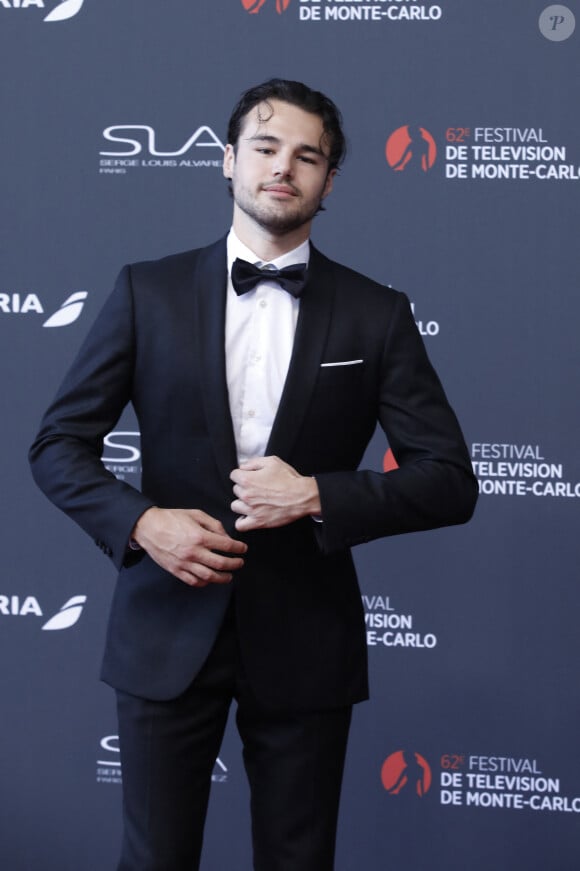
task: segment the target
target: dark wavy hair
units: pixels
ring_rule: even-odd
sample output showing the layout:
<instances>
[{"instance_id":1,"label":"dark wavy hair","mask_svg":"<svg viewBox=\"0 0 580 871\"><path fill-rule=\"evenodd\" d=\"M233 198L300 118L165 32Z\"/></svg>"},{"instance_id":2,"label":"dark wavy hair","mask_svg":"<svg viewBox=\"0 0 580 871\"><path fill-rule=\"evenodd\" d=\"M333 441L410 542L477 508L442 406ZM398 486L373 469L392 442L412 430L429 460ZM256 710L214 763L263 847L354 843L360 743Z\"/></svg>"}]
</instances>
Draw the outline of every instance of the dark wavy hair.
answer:
<instances>
[{"instance_id":1,"label":"dark wavy hair","mask_svg":"<svg viewBox=\"0 0 580 871\"><path fill-rule=\"evenodd\" d=\"M305 111L320 117L329 151L329 171L339 168L346 154L346 142L342 127L342 116L335 104L321 92L312 90L301 82L273 78L244 92L234 108L228 124L227 141L236 149L244 119L251 110L260 103L268 104L270 100L278 100L296 106Z\"/></svg>"}]
</instances>

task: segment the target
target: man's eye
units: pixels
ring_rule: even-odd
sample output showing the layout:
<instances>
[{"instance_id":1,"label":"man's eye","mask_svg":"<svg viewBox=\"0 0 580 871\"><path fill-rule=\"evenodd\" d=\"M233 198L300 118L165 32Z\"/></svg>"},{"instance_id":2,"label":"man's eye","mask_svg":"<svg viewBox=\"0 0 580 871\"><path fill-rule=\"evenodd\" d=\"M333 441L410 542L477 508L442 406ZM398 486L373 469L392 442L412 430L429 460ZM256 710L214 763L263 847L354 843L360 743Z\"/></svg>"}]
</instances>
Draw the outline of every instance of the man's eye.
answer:
<instances>
[{"instance_id":1,"label":"man's eye","mask_svg":"<svg viewBox=\"0 0 580 871\"><path fill-rule=\"evenodd\" d=\"M273 153L273 150L269 148L263 147L257 149L259 153L265 154L269 154L268 155Z\"/></svg>"}]
</instances>

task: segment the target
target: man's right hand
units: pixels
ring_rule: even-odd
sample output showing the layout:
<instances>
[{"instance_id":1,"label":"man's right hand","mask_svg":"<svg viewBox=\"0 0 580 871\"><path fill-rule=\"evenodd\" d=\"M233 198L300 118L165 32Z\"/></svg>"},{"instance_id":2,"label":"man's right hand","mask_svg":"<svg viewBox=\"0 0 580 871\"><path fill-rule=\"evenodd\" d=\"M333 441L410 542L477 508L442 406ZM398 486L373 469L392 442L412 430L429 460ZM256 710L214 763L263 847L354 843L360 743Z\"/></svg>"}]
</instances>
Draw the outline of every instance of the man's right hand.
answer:
<instances>
[{"instance_id":1,"label":"man's right hand","mask_svg":"<svg viewBox=\"0 0 580 871\"><path fill-rule=\"evenodd\" d=\"M247 545L230 537L220 522L201 510L191 509L166 509L152 507L141 516L134 528L131 538L148 553L150 557L164 569L188 585L201 587L211 583L229 583L235 571L244 565L239 555L247 552Z\"/></svg>"}]
</instances>

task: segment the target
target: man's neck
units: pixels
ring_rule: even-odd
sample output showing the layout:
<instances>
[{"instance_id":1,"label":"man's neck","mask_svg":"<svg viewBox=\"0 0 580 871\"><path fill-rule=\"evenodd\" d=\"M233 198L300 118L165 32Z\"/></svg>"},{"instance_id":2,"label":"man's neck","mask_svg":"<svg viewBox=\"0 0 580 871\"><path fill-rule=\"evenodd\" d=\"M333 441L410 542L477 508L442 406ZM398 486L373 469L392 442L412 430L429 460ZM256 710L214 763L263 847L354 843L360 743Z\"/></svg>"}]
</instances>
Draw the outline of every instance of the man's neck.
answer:
<instances>
[{"instance_id":1,"label":"man's neck","mask_svg":"<svg viewBox=\"0 0 580 871\"><path fill-rule=\"evenodd\" d=\"M294 230L279 236L275 235L263 228L239 219L234 212L233 228L239 240L264 262L269 262L296 248L309 238L310 224L304 225Z\"/></svg>"}]
</instances>

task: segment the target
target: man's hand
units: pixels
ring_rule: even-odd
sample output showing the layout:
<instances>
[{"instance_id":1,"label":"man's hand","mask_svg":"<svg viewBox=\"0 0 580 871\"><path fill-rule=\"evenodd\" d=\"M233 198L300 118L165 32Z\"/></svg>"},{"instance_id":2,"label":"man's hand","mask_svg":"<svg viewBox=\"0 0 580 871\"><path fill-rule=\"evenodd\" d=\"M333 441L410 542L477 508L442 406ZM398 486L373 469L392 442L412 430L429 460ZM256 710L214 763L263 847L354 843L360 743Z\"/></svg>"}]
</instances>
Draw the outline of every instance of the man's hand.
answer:
<instances>
[{"instance_id":1,"label":"man's hand","mask_svg":"<svg viewBox=\"0 0 580 871\"><path fill-rule=\"evenodd\" d=\"M246 552L247 545L230 537L220 522L202 511L193 509L164 509L153 507L146 511L139 519L133 531L132 538L163 568L188 585L202 587L210 583L226 583L231 581L234 571L242 567L243 561L238 555Z\"/></svg>"},{"instance_id":2,"label":"man's hand","mask_svg":"<svg viewBox=\"0 0 580 871\"><path fill-rule=\"evenodd\" d=\"M236 520L236 529L241 532L263 528L272 528L286 525L304 516L320 514L321 510L318 487L315 478L302 476L291 466L274 456L251 459L243 463L231 473L230 477L234 484L233 490L236 498L231 504L232 510L241 516Z\"/></svg>"}]
</instances>

